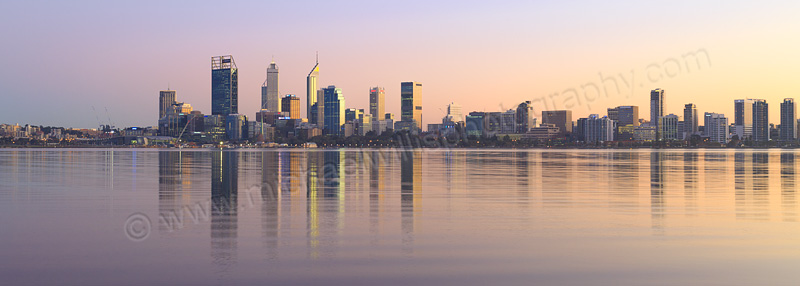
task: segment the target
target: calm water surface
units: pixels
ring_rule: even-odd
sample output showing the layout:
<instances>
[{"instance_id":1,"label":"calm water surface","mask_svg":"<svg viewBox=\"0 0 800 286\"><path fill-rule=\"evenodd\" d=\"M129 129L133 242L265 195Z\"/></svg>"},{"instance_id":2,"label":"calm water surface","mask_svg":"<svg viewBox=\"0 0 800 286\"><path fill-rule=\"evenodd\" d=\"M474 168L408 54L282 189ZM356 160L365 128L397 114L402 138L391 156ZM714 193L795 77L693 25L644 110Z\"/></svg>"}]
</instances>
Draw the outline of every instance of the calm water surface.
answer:
<instances>
[{"instance_id":1,"label":"calm water surface","mask_svg":"<svg viewBox=\"0 0 800 286\"><path fill-rule=\"evenodd\" d=\"M800 279L800 226L798 212L797 152L782 150L564 150L560 151L474 150L344 150L194 151L114 149L38 150L0 149L0 284L7 285L292 285L411 285L796 285Z\"/></svg>"}]
</instances>

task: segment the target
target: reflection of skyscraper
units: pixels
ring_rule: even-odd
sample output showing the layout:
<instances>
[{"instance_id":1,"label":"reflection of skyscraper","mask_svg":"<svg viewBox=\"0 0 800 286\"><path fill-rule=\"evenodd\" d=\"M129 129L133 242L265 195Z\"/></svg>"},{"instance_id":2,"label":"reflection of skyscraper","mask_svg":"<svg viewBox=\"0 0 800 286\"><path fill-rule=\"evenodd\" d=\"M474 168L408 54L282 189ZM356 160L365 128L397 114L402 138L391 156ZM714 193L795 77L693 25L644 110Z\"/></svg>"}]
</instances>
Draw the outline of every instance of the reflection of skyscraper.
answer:
<instances>
[{"instance_id":1,"label":"reflection of skyscraper","mask_svg":"<svg viewBox=\"0 0 800 286\"><path fill-rule=\"evenodd\" d=\"M159 231L164 231L169 232L177 230L183 226L180 219L183 211L182 206L180 183L181 172L180 167L180 162L181 152L165 151L163 150L158 153L159 175L158 179L159 183L159 191L158 195L160 224L159 225Z\"/></svg>"},{"instance_id":2,"label":"reflection of skyscraper","mask_svg":"<svg viewBox=\"0 0 800 286\"><path fill-rule=\"evenodd\" d=\"M658 234L663 234L664 229L665 209L664 178L664 167L663 163L664 159L664 153L655 149L650 154L651 202L651 212L652 226L654 230L658 231Z\"/></svg>"},{"instance_id":3,"label":"reflection of skyscraper","mask_svg":"<svg viewBox=\"0 0 800 286\"><path fill-rule=\"evenodd\" d=\"M263 202L262 207L262 219L264 242L270 256L276 256L275 250L277 249L279 234L280 201L278 189L279 185L278 168L278 157L276 152L270 152L261 152L261 197Z\"/></svg>"},{"instance_id":4,"label":"reflection of skyscraper","mask_svg":"<svg viewBox=\"0 0 800 286\"><path fill-rule=\"evenodd\" d=\"M697 209L698 171L697 162L698 164L698 153L693 151L688 151L683 153L684 171L684 194L686 203L687 213L692 215L696 215Z\"/></svg>"},{"instance_id":5,"label":"reflection of skyscraper","mask_svg":"<svg viewBox=\"0 0 800 286\"><path fill-rule=\"evenodd\" d=\"M421 178L421 162L420 153L412 150L402 151L401 158L401 220L402 240L405 251L412 252L411 246L413 245L414 237L414 214L419 198L417 197L420 190Z\"/></svg>"},{"instance_id":6,"label":"reflection of skyscraper","mask_svg":"<svg viewBox=\"0 0 800 286\"><path fill-rule=\"evenodd\" d=\"M797 212L796 205L797 207L796 186L797 188L796 179L796 171L795 154L790 152L780 153L781 171L781 196L783 215L783 221L797 221Z\"/></svg>"},{"instance_id":7,"label":"reflection of skyscraper","mask_svg":"<svg viewBox=\"0 0 800 286\"><path fill-rule=\"evenodd\" d=\"M211 152L211 170L212 174L211 191L211 253L214 264L223 268L221 272L228 272L227 268L235 264L237 257L238 217L237 209L238 203L238 159L239 153L235 152L221 151Z\"/></svg>"},{"instance_id":8,"label":"reflection of skyscraper","mask_svg":"<svg viewBox=\"0 0 800 286\"><path fill-rule=\"evenodd\" d=\"M221 115L225 116L238 113L238 69L231 55L224 56L212 57L212 115Z\"/></svg>"}]
</instances>

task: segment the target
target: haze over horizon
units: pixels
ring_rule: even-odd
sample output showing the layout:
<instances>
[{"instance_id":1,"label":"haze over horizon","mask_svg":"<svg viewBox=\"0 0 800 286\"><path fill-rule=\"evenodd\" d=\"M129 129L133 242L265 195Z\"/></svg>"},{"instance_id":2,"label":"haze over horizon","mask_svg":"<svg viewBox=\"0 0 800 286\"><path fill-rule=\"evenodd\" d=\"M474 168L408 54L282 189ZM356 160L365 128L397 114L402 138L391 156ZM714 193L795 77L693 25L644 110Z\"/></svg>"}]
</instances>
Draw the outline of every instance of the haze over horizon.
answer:
<instances>
[{"instance_id":1,"label":"haze over horizon","mask_svg":"<svg viewBox=\"0 0 800 286\"><path fill-rule=\"evenodd\" d=\"M158 90L176 89L178 99L210 115L210 58L219 55L233 55L239 70L239 112L251 118L260 107L260 89L273 56L280 69L280 94L298 94L305 115L305 77L313 66L317 50L320 57L319 87L334 85L343 89L347 107L369 109L369 88L376 85L386 87L386 109L399 117L399 85L403 80L423 83L423 125L439 122L451 100L461 105L464 111L504 111L525 100L538 101L536 116L543 109L572 109L574 119L593 113L604 115L608 106L639 105L641 118L648 119L650 89L666 89L666 113L681 114L684 103L696 103L698 111L723 113L732 119L734 98L763 98L770 104L770 122L778 123L780 100L789 97L800 99L793 90L799 58L794 55L800 48L800 21L794 15L800 3L791 1L766 3L691 1L647 3L574 1L567 3L508 1L488 3L473 1L408 1L387 3L374 1L238 2L221 4L208 2L134 2L126 3L95 1L65 2L0 2L4 15L0 30L7 67L0 72L4 103L0 113L0 123L94 128L111 120L115 126L156 126ZM615 78L617 87L611 87L609 77Z\"/></svg>"}]
</instances>

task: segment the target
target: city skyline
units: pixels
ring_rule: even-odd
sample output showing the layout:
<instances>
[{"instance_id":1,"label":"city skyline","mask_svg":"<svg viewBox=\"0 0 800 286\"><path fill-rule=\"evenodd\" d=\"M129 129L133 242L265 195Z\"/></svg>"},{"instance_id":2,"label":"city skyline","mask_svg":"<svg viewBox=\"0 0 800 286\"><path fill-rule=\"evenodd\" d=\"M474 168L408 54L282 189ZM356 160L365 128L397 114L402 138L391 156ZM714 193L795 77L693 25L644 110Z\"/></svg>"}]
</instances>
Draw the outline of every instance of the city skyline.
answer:
<instances>
[{"instance_id":1,"label":"city skyline","mask_svg":"<svg viewBox=\"0 0 800 286\"><path fill-rule=\"evenodd\" d=\"M792 13L800 3L767 4L743 3L722 6L709 3L680 2L665 6L648 3L532 3L468 4L447 2L377 3L363 2L313 3L317 9L305 9L308 3L238 3L232 6L237 21L215 26L206 20L217 12L216 6L200 2L190 7L177 3L159 3L156 7L106 3L60 13L77 5L70 3L39 4L21 2L0 4L4 10L21 12L3 18L4 27L27 22L26 30L0 32L11 44L2 49L12 55L9 64L20 69L5 73L0 82L6 88L8 107L0 113L0 122L92 128L98 125L92 106L100 110L108 108L117 126L151 126L156 115L155 100L141 100L169 87L178 91L182 101L191 102L197 110L210 113L210 80L206 69L208 56L234 54L240 71L240 114L255 114L260 103L260 88L272 56L281 67L281 94L304 94L305 80L318 50L324 70L319 80L319 87L335 84L346 92L351 106L368 107L368 87L385 85L387 98L399 97L399 82L414 80L425 83L425 125L439 121L447 104L455 100L466 110L505 110L527 100L534 101L534 111L572 109L576 118L598 113L605 107L626 105L647 106L647 99L636 97L658 86L671 91L666 110L678 114L685 103L694 102L700 111L731 113L734 98L762 98L777 104L784 98L793 97L791 71L800 61L791 55L800 48L800 43L780 37L800 28ZM591 83L611 93L591 101L584 98L572 108L563 104L571 94L591 87ZM382 12L386 19L366 28L362 23L374 8ZM276 25L269 26L270 37L260 37L268 26L262 20L264 10L274 11ZM387 100L386 112L400 114L399 100ZM542 98L555 101L558 105L542 109L534 100ZM209 42L207 34L227 33L226 41ZM610 82L604 87L601 78L616 78L620 93ZM406 32L415 31L419 41L406 41ZM313 44L302 43L300 34L316 38ZM779 118L778 108L770 109L770 118ZM688 53L700 54L700 68L692 57ZM26 101L47 103L33 109ZM365 48L372 42L380 43L380 49ZM656 37L659 41L630 41ZM398 15L414 14L415 21ZM300 17L309 21L289 21ZM146 19L166 19L156 23ZM605 20L615 14L615 21Z\"/></svg>"}]
</instances>

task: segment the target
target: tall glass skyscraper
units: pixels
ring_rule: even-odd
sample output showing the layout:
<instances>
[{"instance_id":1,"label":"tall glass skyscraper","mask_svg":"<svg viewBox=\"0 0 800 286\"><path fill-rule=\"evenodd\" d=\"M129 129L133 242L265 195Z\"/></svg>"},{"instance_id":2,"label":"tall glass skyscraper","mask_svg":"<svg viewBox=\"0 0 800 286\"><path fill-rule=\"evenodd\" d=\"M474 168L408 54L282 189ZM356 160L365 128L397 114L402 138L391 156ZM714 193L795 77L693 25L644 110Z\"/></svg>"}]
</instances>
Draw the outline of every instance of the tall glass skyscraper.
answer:
<instances>
[{"instance_id":1,"label":"tall glass skyscraper","mask_svg":"<svg viewBox=\"0 0 800 286\"><path fill-rule=\"evenodd\" d=\"M684 129L685 134L681 137L688 139L690 136L698 133L698 126L699 120L696 105L692 103L687 103L689 104L685 104L684 113Z\"/></svg>"},{"instance_id":2,"label":"tall glass skyscraper","mask_svg":"<svg viewBox=\"0 0 800 286\"><path fill-rule=\"evenodd\" d=\"M797 137L797 109L795 104L793 98L785 98L780 107L781 124L780 125L780 141L794 141Z\"/></svg>"},{"instance_id":3,"label":"tall glass skyscraper","mask_svg":"<svg viewBox=\"0 0 800 286\"><path fill-rule=\"evenodd\" d=\"M421 128L422 124L422 84L417 82L401 82L401 121L415 122L417 128Z\"/></svg>"},{"instance_id":4,"label":"tall glass skyscraper","mask_svg":"<svg viewBox=\"0 0 800 286\"><path fill-rule=\"evenodd\" d=\"M734 128L733 132L737 135L740 140L750 139L752 138L753 118L753 109L752 111L754 100L752 99L740 99L735 101L734 124Z\"/></svg>"},{"instance_id":5,"label":"tall glass skyscraper","mask_svg":"<svg viewBox=\"0 0 800 286\"><path fill-rule=\"evenodd\" d=\"M279 89L279 68L273 60L269 66L267 70L267 78L262 86L262 90L261 109L267 109L272 112L281 112L280 96Z\"/></svg>"},{"instance_id":6,"label":"tall glass skyscraper","mask_svg":"<svg viewBox=\"0 0 800 286\"><path fill-rule=\"evenodd\" d=\"M769 141L769 134L768 107L766 100L760 99L754 99L752 107L753 115L752 117L753 121L753 141Z\"/></svg>"},{"instance_id":7,"label":"tall glass skyscraper","mask_svg":"<svg viewBox=\"0 0 800 286\"><path fill-rule=\"evenodd\" d=\"M344 134L343 130L343 126L345 122L345 99L340 88L337 88L332 85L324 89L323 88L324 100L324 131L329 135L340 136Z\"/></svg>"},{"instance_id":8,"label":"tall glass skyscraper","mask_svg":"<svg viewBox=\"0 0 800 286\"><path fill-rule=\"evenodd\" d=\"M370 114L375 118L379 118L385 114L385 88L377 86L370 89Z\"/></svg>"},{"instance_id":9,"label":"tall glass skyscraper","mask_svg":"<svg viewBox=\"0 0 800 286\"><path fill-rule=\"evenodd\" d=\"M318 110L317 81L319 74L318 55L317 60L315 65L307 77L307 113L306 115L309 120L309 123L314 124L319 122L318 114Z\"/></svg>"},{"instance_id":10,"label":"tall glass skyscraper","mask_svg":"<svg viewBox=\"0 0 800 286\"><path fill-rule=\"evenodd\" d=\"M660 140L659 131L661 130L658 126L659 118L664 115L664 103L665 97L664 90L658 88L651 91L650 100L650 125L656 127L656 140Z\"/></svg>"},{"instance_id":11,"label":"tall glass skyscraper","mask_svg":"<svg viewBox=\"0 0 800 286\"><path fill-rule=\"evenodd\" d=\"M238 113L238 71L232 55L212 57L212 115L220 115L225 116Z\"/></svg>"},{"instance_id":12,"label":"tall glass skyscraper","mask_svg":"<svg viewBox=\"0 0 800 286\"><path fill-rule=\"evenodd\" d=\"M176 91L172 90L163 90L159 92L159 119L163 118L167 114L168 110L172 107L172 105L176 103Z\"/></svg>"}]
</instances>

